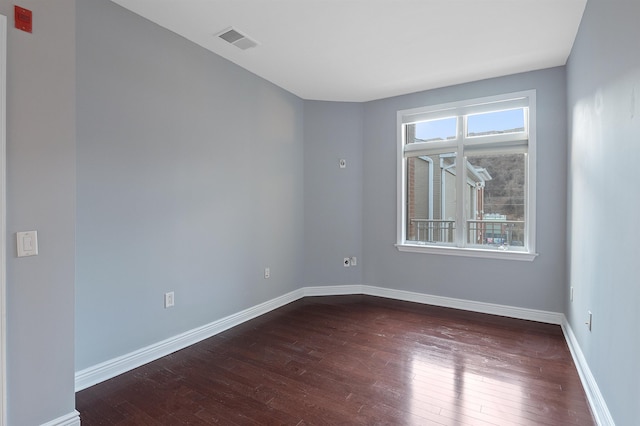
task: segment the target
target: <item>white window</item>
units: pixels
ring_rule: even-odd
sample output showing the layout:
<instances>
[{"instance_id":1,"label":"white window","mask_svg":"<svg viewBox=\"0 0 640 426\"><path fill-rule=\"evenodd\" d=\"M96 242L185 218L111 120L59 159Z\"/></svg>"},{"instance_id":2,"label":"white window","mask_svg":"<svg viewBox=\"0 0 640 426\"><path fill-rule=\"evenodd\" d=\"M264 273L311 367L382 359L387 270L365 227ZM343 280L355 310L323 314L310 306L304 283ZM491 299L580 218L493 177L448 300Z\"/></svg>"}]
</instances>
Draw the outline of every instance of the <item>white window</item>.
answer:
<instances>
[{"instance_id":1,"label":"white window","mask_svg":"<svg viewBox=\"0 0 640 426\"><path fill-rule=\"evenodd\" d=\"M406 251L523 260L533 260L536 256L535 245L535 90L409 110L398 111L398 207L397 246L400 251Z\"/></svg>"}]
</instances>

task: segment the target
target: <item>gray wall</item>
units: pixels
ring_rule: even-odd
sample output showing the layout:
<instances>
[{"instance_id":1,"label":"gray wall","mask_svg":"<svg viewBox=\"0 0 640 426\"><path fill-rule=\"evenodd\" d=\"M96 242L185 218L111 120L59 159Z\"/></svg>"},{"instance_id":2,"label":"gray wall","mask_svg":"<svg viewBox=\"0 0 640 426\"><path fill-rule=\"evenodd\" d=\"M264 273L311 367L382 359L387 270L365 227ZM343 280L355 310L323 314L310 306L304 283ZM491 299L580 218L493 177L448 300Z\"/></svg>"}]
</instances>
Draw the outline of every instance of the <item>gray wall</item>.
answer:
<instances>
[{"instance_id":1,"label":"gray wall","mask_svg":"<svg viewBox=\"0 0 640 426\"><path fill-rule=\"evenodd\" d=\"M363 181L363 236L364 282L373 285L434 295L556 312L561 312L564 307L566 207L566 132L565 69L561 67L466 84L367 103L364 110ZM494 260L398 252L394 245L396 241L396 114L398 110L518 91L537 89L537 250L540 255L532 262Z\"/></svg>"},{"instance_id":2,"label":"gray wall","mask_svg":"<svg viewBox=\"0 0 640 426\"><path fill-rule=\"evenodd\" d=\"M308 286L361 284L364 261L362 257L362 184L363 108L362 104L306 101L304 109L304 170L305 192L304 204L305 216L305 280L299 284ZM357 266L345 268L343 264L344 257L356 256L358 260ZM346 159L346 169L339 168L339 159Z\"/></svg>"},{"instance_id":3,"label":"gray wall","mask_svg":"<svg viewBox=\"0 0 640 426\"><path fill-rule=\"evenodd\" d=\"M636 1L589 0L567 68L570 155L569 168L568 272L569 276L567 292L574 286L574 302L567 301L565 312L616 424L621 425L637 425L640 418L640 333L635 329L640 320L640 264L638 255L640 195L638 188L638 166L640 162L640 54L637 47L640 36L640 3ZM585 325L588 309L593 313L593 327L590 333Z\"/></svg>"},{"instance_id":4,"label":"gray wall","mask_svg":"<svg viewBox=\"0 0 640 426\"><path fill-rule=\"evenodd\" d=\"M299 288L304 267L303 226L303 101L200 47L105 0L91 0L77 3L77 88L78 92L77 175L76 369L81 370L208 323ZM174 290L176 306L164 310L163 294ZM263 268L271 267L271 279L263 279Z\"/></svg>"},{"instance_id":5,"label":"gray wall","mask_svg":"<svg viewBox=\"0 0 640 426\"><path fill-rule=\"evenodd\" d=\"M13 2L0 0L0 13L8 17L7 110L7 332L7 369L8 421L10 425L38 425L74 411L74 303L75 145L75 2L71 0L49 2L22 0L19 4L34 11L33 34L13 29ZM39 256L18 259L16 255L15 232L25 230L38 230Z\"/></svg>"}]
</instances>

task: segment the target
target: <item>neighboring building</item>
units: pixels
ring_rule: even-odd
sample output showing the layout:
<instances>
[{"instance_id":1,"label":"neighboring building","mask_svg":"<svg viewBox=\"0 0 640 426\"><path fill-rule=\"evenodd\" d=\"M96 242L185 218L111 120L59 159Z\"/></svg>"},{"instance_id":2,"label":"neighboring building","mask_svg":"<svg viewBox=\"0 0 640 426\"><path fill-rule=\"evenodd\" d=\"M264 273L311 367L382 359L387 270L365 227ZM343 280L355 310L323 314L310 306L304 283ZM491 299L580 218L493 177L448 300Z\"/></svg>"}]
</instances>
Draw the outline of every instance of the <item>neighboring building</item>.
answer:
<instances>
[{"instance_id":1,"label":"neighboring building","mask_svg":"<svg viewBox=\"0 0 640 426\"><path fill-rule=\"evenodd\" d=\"M457 197L455 184L456 168L456 158L454 154L447 153L409 158L407 162L408 171L407 175L408 179L407 186L408 196L407 239L415 241L434 242L452 242L455 234L455 220L457 204ZM466 161L467 179L464 196L470 209L467 213L467 218L480 221L484 219L484 193L485 183L493 178L485 168L477 167ZM480 244L484 239L481 230L473 230L478 234L472 238Z\"/></svg>"}]
</instances>

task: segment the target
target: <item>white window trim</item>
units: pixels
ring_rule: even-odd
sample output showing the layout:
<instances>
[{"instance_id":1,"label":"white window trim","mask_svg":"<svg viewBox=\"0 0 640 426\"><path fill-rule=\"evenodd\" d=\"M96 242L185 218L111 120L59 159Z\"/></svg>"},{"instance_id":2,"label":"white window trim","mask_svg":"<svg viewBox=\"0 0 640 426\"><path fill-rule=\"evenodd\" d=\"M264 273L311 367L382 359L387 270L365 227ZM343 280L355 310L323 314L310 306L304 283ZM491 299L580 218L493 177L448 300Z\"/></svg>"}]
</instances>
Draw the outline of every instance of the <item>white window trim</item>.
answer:
<instances>
[{"instance_id":1,"label":"white window trim","mask_svg":"<svg viewBox=\"0 0 640 426\"><path fill-rule=\"evenodd\" d=\"M536 129L536 90L528 90L500 95L397 111L397 241L395 245L399 251L406 252L496 259L526 261L532 261L539 255L536 251L536 142L537 138ZM404 207L406 200L405 158L404 129L404 124L440 117L465 114L491 110L491 103L510 101L508 106L528 106L529 114L529 120L526 124L528 133L526 172L526 188L525 197L527 201L527 207L525 212L526 234L526 241L524 250L506 250L472 247L461 247L449 245L421 244L406 241L406 218L404 214ZM412 147L405 150L412 152L421 151L418 146ZM507 138L512 141L519 138L510 134ZM495 147L499 149L501 140L499 140ZM431 148L438 148L432 143Z\"/></svg>"}]
</instances>

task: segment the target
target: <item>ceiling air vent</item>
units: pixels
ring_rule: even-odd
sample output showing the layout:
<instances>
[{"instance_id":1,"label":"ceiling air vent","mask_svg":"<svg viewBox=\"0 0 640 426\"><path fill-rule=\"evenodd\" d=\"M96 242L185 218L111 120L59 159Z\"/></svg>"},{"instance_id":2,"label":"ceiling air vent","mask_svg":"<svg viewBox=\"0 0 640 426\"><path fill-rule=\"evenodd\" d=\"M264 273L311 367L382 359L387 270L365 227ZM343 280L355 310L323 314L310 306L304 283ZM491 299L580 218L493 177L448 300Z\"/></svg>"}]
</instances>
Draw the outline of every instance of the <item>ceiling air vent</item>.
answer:
<instances>
[{"instance_id":1,"label":"ceiling air vent","mask_svg":"<svg viewBox=\"0 0 640 426\"><path fill-rule=\"evenodd\" d=\"M251 39L232 28L229 28L218 34L218 37L235 46L243 50L246 50L253 47L257 46L257 43Z\"/></svg>"}]
</instances>

